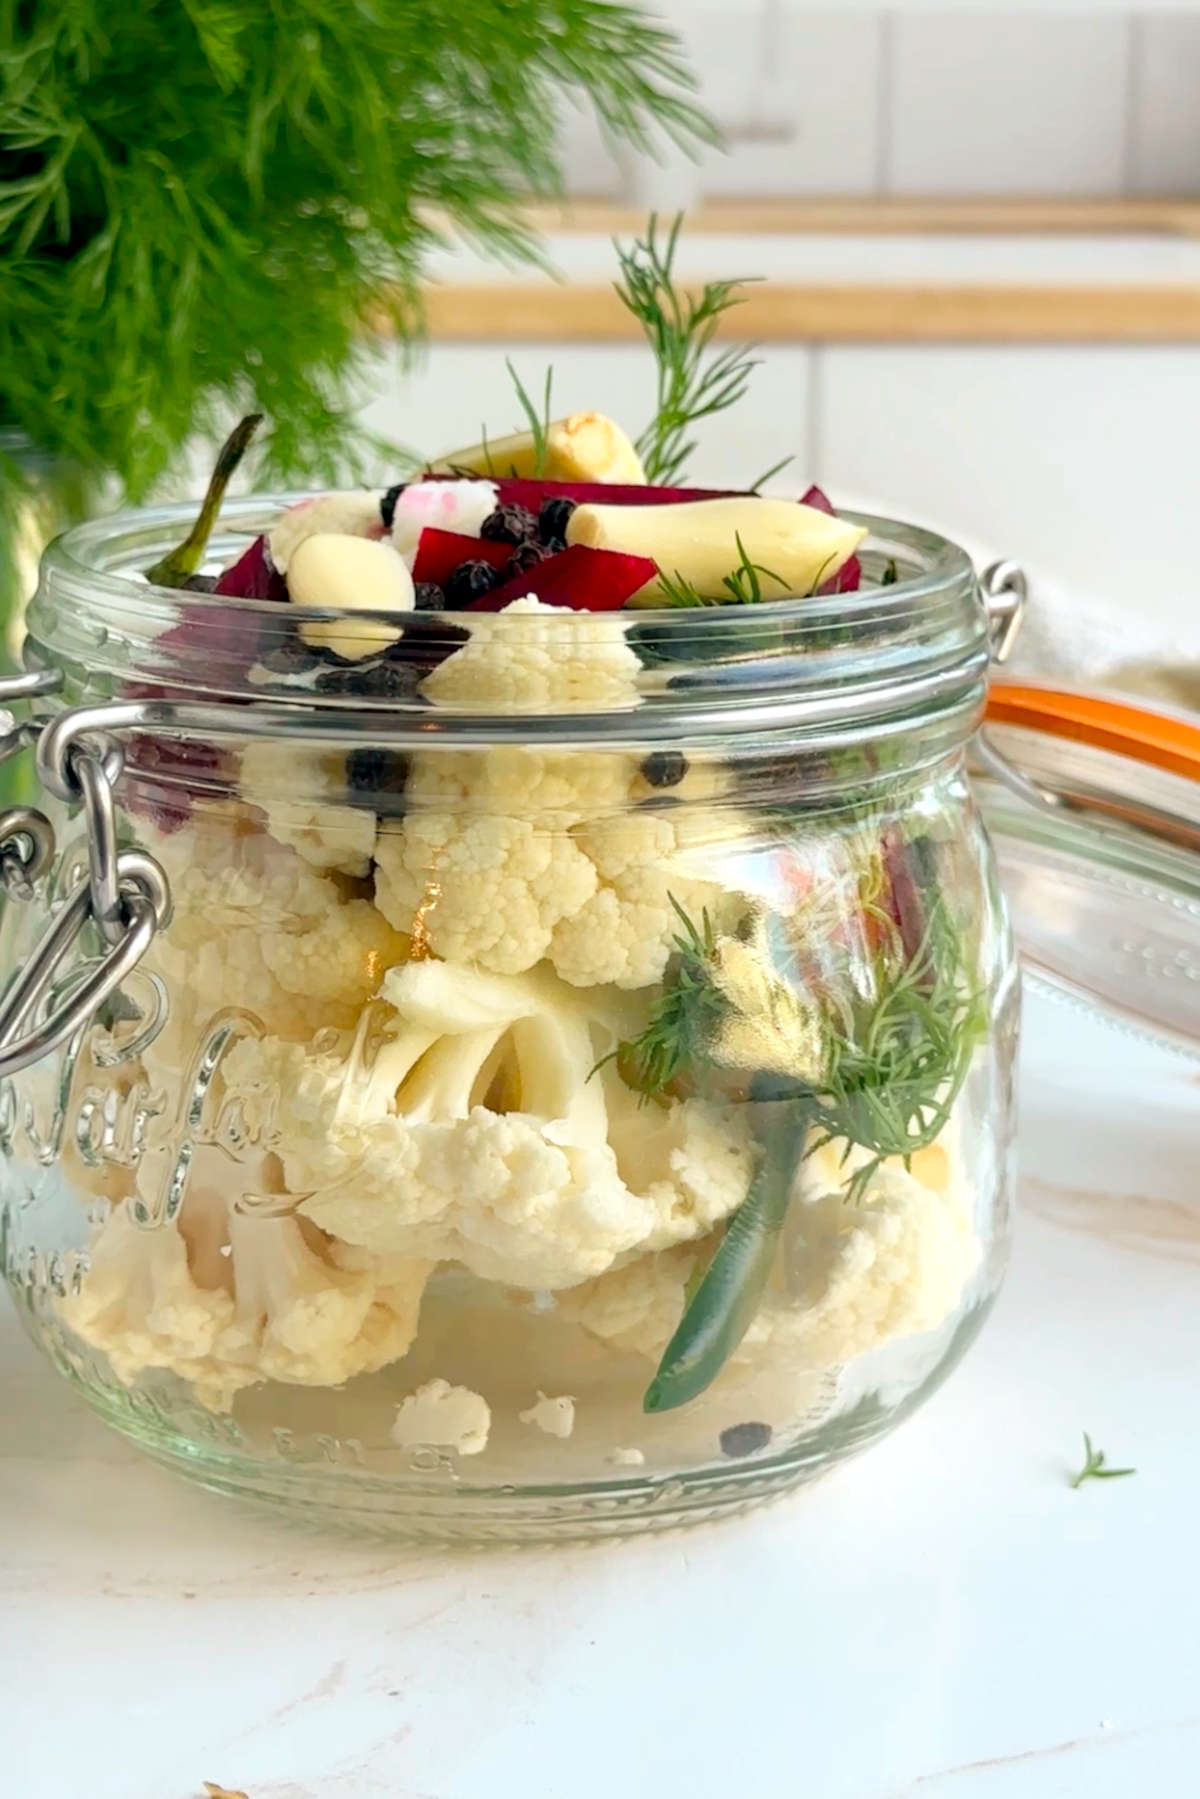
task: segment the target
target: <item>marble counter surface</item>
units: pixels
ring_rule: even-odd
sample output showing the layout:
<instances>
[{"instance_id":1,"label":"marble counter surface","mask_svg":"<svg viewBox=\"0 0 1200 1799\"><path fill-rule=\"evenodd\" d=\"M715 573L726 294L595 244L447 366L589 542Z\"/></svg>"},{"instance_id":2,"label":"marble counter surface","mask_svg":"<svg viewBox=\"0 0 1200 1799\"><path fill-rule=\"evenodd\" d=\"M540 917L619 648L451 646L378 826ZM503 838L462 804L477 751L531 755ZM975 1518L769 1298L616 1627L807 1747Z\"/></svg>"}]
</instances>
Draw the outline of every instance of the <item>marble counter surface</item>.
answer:
<instances>
[{"instance_id":1,"label":"marble counter surface","mask_svg":"<svg viewBox=\"0 0 1200 1799\"><path fill-rule=\"evenodd\" d=\"M306 1535L176 1483L108 1434L29 1348L9 1311L0 1326L0 1791L17 1799L202 1799L205 1778L259 1799L601 1799L755 1793L769 1799L1105 1799L1192 1794L1200 1783L1200 1189L1200 1075L1195 1067L1038 998L1027 1008L1021 1213L1012 1275L984 1337L938 1398L882 1446L797 1496L732 1523L591 1549L450 1556ZM1069 1489L1084 1431L1137 1477Z\"/></svg>"}]
</instances>

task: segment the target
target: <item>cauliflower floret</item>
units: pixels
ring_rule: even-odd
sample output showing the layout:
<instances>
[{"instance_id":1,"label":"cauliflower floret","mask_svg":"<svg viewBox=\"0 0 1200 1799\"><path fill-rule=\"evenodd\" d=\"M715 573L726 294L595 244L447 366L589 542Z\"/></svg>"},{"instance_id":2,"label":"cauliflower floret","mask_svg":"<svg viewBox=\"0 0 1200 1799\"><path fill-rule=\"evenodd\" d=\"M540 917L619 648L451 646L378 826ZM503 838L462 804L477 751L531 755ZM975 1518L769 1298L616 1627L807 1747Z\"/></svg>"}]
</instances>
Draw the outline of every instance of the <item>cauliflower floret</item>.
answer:
<instances>
[{"instance_id":1,"label":"cauliflower floret","mask_svg":"<svg viewBox=\"0 0 1200 1799\"><path fill-rule=\"evenodd\" d=\"M240 780L244 798L265 813L268 833L278 842L289 847L316 870L337 870L358 878L368 874L375 848L376 820L373 810L331 803L319 797L322 792L337 791L345 785L345 753L294 746L272 740L248 741L242 750Z\"/></svg>"},{"instance_id":2,"label":"cauliflower floret","mask_svg":"<svg viewBox=\"0 0 1200 1799\"><path fill-rule=\"evenodd\" d=\"M922 1184L899 1167L887 1166L876 1172L859 1202L848 1203L842 1190L820 1190L804 1176L794 1201L773 1278L760 1310L732 1359L734 1365L785 1361L799 1370L835 1367L893 1340L937 1328L953 1312L977 1263L980 1250L962 1202L961 1182L944 1193ZM685 1289L703 1251L693 1244L642 1257L559 1298L560 1315L619 1348L657 1359L683 1316Z\"/></svg>"},{"instance_id":3,"label":"cauliflower floret","mask_svg":"<svg viewBox=\"0 0 1200 1799\"><path fill-rule=\"evenodd\" d=\"M742 812L718 804L729 790L729 772L711 758L692 767L679 753L645 756L580 749L554 753L514 745L467 751L432 749L415 755L408 775L404 823L382 829L376 849L376 904L398 931L419 932L435 955L501 972L522 973L546 957L572 985L644 987L660 979L680 925L670 897L690 909L737 918L745 903L724 891L715 866L714 847L746 839L752 828ZM641 665L625 638L626 622L615 615L567 612L530 598L472 622L472 638L425 679L422 690L436 704L490 711L605 709L638 703Z\"/></svg>"},{"instance_id":4,"label":"cauliflower floret","mask_svg":"<svg viewBox=\"0 0 1200 1799\"><path fill-rule=\"evenodd\" d=\"M393 930L370 901L356 899L332 907L310 928L263 937L262 961L283 990L322 1007L329 1003L359 1009L376 993L387 970L406 958L410 942Z\"/></svg>"},{"instance_id":5,"label":"cauliflower floret","mask_svg":"<svg viewBox=\"0 0 1200 1799\"><path fill-rule=\"evenodd\" d=\"M144 966L164 982L171 1001L166 1027L143 1057L156 1075L176 1077L190 1062L212 1017L227 1006L253 1012L274 1036L306 1042L321 1028L350 1029L389 965L403 958L408 946L365 899L344 901L338 884L259 832L237 837L196 828L171 837L166 862L175 906L171 926L152 945Z\"/></svg>"},{"instance_id":6,"label":"cauliflower floret","mask_svg":"<svg viewBox=\"0 0 1200 1799\"><path fill-rule=\"evenodd\" d=\"M433 1379L407 1396L398 1409L392 1432L393 1441L400 1447L448 1447L463 1455L481 1454L486 1448L491 1426L491 1411L483 1395L460 1385L453 1386L443 1379Z\"/></svg>"},{"instance_id":7,"label":"cauliflower floret","mask_svg":"<svg viewBox=\"0 0 1200 1799\"><path fill-rule=\"evenodd\" d=\"M596 819L573 833L574 842L596 871L598 887L588 902L565 915L554 931L548 955L561 977L576 986L611 984L632 990L660 981L681 927L676 905L693 919L707 914L717 932L732 930L747 906L743 897L715 880L713 863L724 846L746 828L741 815L681 808L678 815L642 812Z\"/></svg>"},{"instance_id":8,"label":"cauliflower floret","mask_svg":"<svg viewBox=\"0 0 1200 1799\"><path fill-rule=\"evenodd\" d=\"M418 916L430 949L447 960L478 964L485 969L514 973L532 968L547 952L556 925L585 903L596 887L596 870L567 835L539 829L533 821L519 817L416 813L409 816L401 831L380 837L376 870L376 905L396 930L413 933Z\"/></svg>"},{"instance_id":9,"label":"cauliflower floret","mask_svg":"<svg viewBox=\"0 0 1200 1799\"><path fill-rule=\"evenodd\" d=\"M544 604L532 594L509 604L500 612L471 618L471 639L424 679L421 692L436 704L483 711L600 710L637 703L642 664L626 636L629 620L621 614L575 611Z\"/></svg>"},{"instance_id":10,"label":"cauliflower floret","mask_svg":"<svg viewBox=\"0 0 1200 1799\"><path fill-rule=\"evenodd\" d=\"M171 1371L189 1384L202 1404L217 1412L229 1409L238 1390L264 1380L323 1386L338 1385L357 1374L374 1371L406 1354L415 1334L421 1298L430 1270L429 1263L388 1258L377 1261L340 1246L325 1247L318 1234L294 1216L231 1208L223 1231L229 1255L217 1260L211 1243L197 1253L212 1281L204 1285L193 1268L189 1241L178 1223L140 1229L127 1203L115 1209L97 1232L80 1290L59 1302L64 1322L86 1343L105 1354L118 1379L128 1386L149 1369Z\"/></svg>"},{"instance_id":11,"label":"cauliflower floret","mask_svg":"<svg viewBox=\"0 0 1200 1799\"><path fill-rule=\"evenodd\" d=\"M288 1189L300 1198L303 1213L331 1235L375 1252L459 1262L483 1278L532 1288L559 1288L599 1274L629 1253L701 1235L740 1204L750 1179L751 1153L743 1131L697 1101L670 1109L657 1152L636 1169L634 1097L617 1098L614 1071L594 1077L595 1061L620 1038L625 1022L620 1001L611 995L580 997L549 974L498 976L433 962L415 962L392 970L383 997L396 1011L392 1026L373 1047L363 1031L320 1051L270 1038L237 1042L221 1066L227 1091L241 1103L245 1131L280 1160ZM608 1131L622 1126L629 1155L624 1179ZM492 1110L493 1096L502 1094L512 1110Z\"/></svg>"}]
</instances>

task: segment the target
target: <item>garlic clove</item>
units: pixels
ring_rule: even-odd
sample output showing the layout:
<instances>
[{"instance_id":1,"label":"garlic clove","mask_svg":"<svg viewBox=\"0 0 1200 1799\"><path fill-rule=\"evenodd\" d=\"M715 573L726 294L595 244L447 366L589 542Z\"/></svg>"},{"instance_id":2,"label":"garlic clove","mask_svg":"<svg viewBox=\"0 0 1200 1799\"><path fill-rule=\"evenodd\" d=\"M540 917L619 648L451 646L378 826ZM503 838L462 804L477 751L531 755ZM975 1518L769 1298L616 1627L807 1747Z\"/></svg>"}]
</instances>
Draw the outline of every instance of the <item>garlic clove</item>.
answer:
<instances>
[{"instance_id":1,"label":"garlic clove","mask_svg":"<svg viewBox=\"0 0 1200 1799\"><path fill-rule=\"evenodd\" d=\"M551 425L548 432L547 477L551 479L592 480L607 483L640 484L645 481L644 471L634 446L620 425L604 414L583 411Z\"/></svg>"},{"instance_id":2,"label":"garlic clove","mask_svg":"<svg viewBox=\"0 0 1200 1799\"><path fill-rule=\"evenodd\" d=\"M567 541L652 558L664 574L691 582L703 598L718 600L724 596L723 581L740 563L738 543L751 562L779 577L782 586L763 578L764 597L804 596L838 572L866 535L865 530L803 504L751 495L666 505L636 506L580 505L569 518ZM655 606L666 596L660 581L653 581L626 603L636 607Z\"/></svg>"},{"instance_id":3,"label":"garlic clove","mask_svg":"<svg viewBox=\"0 0 1200 1799\"><path fill-rule=\"evenodd\" d=\"M402 558L386 543L341 533L327 533L305 538L292 554L288 574L289 600L298 607L338 608L343 611L408 611L414 607L413 579ZM402 627L375 620L317 619L299 621L298 634L309 647L330 649L348 660L361 660L396 642L402 634Z\"/></svg>"},{"instance_id":4,"label":"garlic clove","mask_svg":"<svg viewBox=\"0 0 1200 1799\"><path fill-rule=\"evenodd\" d=\"M478 537L484 520L495 510L498 494L496 483L488 480L465 479L450 481L424 481L408 484L398 496L393 516L392 545L412 567L422 530L429 528L469 537Z\"/></svg>"},{"instance_id":5,"label":"garlic clove","mask_svg":"<svg viewBox=\"0 0 1200 1799\"><path fill-rule=\"evenodd\" d=\"M328 493L309 500L301 501L284 512L268 535L268 545L273 565L281 574L286 573L292 556L303 541L314 535L335 534L378 539L385 535L381 509L382 494L378 492L351 491Z\"/></svg>"},{"instance_id":6,"label":"garlic clove","mask_svg":"<svg viewBox=\"0 0 1200 1799\"><path fill-rule=\"evenodd\" d=\"M431 465L433 473L471 472L497 477L541 477L548 480L573 480L642 485L646 477L635 448L622 427L606 415L590 411L575 413L547 425L544 458L539 458L539 447L531 432L522 432L462 449Z\"/></svg>"}]
</instances>

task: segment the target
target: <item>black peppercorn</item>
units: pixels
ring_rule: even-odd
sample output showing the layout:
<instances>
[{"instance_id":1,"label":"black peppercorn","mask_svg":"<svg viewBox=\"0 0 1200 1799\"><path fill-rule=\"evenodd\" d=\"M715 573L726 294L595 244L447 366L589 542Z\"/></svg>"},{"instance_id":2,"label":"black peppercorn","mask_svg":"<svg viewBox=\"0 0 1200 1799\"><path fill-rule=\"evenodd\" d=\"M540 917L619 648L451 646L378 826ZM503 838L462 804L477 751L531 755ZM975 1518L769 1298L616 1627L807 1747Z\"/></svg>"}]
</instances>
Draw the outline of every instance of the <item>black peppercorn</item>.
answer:
<instances>
[{"instance_id":1,"label":"black peppercorn","mask_svg":"<svg viewBox=\"0 0 1200 1799\"><path fill-rule=\"evenodd\" d=\"M334 696L395 700L410 700L415 694L420 672L405 663L383 657L326 667L317 678L315 688L318 693Z\"/></svg>"},{"instance_id":2,"label":"black peppercorn","mask_svg":"<svg viewBox=\"0 0 1200 1799\"><path fill-rule=\"evenodd\" d=\"M269 649L263 652L259 658L260 666L272 673L281 676L293 676L308 673L322 662L323 658L304 643L297 633L289 631L276 638Z\"/></svg>"},{"instance_id":3,"label":"black peppercorn","mask_svg":"<svg viewBox=\"0 0 1200 1799\"><path fill-rule=\"evenodd\" d=\"M399 817L404 813L403 793L408 771L408 758L401 753L374 747L362 747L351 751L347 758L346 775L348 788L353 792L370 795L375 810L380 816Z\"/></svg>"},{"instance_id":4,"label":"black peppercorn","mask_svg":"<svg viewBox=\"0 0 1200 1799\"><path fill-rule=\"evenodd\" d=\"M665 788L677 785L683 780L688 770L687 758L680 752L667 750L650 753L641 763L641 773L649 785L656 788Z\"/></svg>"},{"instance_id":5,"label":"black peppercorn","mask_svg":"<svg viewBox=\"0 0 1200 1799\"><path fill-rule=\"evenodd\" d=\"M538 535L548 544L559 539L565 548L568 521L576 508L576 502L566 497L557 496L545 499L540 508L537 523Z\"/></svg>"},{"instance_id":6,"label":"black peppercorn","mask_svg":"<svg viewBox=\"0 0 1200 1799\"><path fill-rule=\"evenodd\" d=\"M442 611L446 604L446 597L441 587L434 583L422 582L416 584L414 590L414 609L420 611Z\"/></svg>"},{"instance_id":7,"label":"black peppercorn","mask_svg":"<svg viewBox=\"0 0 1200 1799\"><path fill-rule=\"evenodd\" d=\"M728 1458L737 1459L756 1453L769 1446L773 1434L770 1425L760 1422L745 1422L727 1428L720 1433L719 1440L722 1453Z\"/></svg>"},{"instance_id":8,"label":"black peppercorn","mask_svg":"<svg viewBox=\"0 0 1200 1799\"><path fill-rule=\"evenodd\" d=\"M501 583L506 576L483 560L473 560L462 563L453 572L445 584L445 601L448 608L457 609L465 607Z\"/></svg>"},{"instance_id":9,"label":"black peppercorn","mask_svg":"<svg viewBox=\"0 0 1200 1799\"><path fill-rule=\"evenodd\" d=\"M380 501L380 508L381 520L386 531L391 531L393 526L396 507L399 496L404 490L406 483L399 483L387 489Z\"/></svg>"},{"instance_id":10,"label":"black peppercorn","mask_svg":"<svg viewBox=\"0 0 1200 1799\"><path fill-rule=\"evenodd\" d=\"M479 533L481 537L487 540L520 544L534 537L538 529L538 522L533 513L519 504L502 505L498 506L482 523Z\"/></svg>"}]
</instances>

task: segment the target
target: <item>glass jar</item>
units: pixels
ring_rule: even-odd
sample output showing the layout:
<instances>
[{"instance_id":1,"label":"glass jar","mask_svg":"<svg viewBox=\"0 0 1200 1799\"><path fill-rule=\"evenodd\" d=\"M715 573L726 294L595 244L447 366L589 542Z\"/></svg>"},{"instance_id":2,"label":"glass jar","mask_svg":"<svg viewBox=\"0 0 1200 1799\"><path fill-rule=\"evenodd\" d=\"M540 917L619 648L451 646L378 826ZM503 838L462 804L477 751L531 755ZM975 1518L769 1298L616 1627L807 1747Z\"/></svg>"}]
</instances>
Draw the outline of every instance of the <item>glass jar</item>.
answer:
<instances>
[{"instance_id":1,"label":"glass jar","mask_svg":"<svg viewBox=\"0 0 1200 1799\"><path fill-rule=\"evenodd\" d=\"M13 981L0 1007L3 1268L29 1331L102 1416L160 1460L217 1489L413 1536L495 1540L640 1530L713 1515L793 1486L876 1440L934 1390L978 1331L1001 1279L1008 1241L1017 991L1011 935L963 757L984 705L990 626L968 558L932 534L870 518L861 592L750 607L612 614L517 608L498 615L321 613L149 587L137 574L187 531L184 511L165 508L77 528L46 553L27 644L49 825L23 839L28 875L3 919L3 966L42 971ZM229 504L212 547L216 567L288 501Z\"/></svg>"},{"instance_id":2,"label":"glass jar","mask_svg":"<svg viewBox=\"0 0 1200 1799\"><path fill-rule=\"evenodd\" d=\"M21 432L0 427L0 660L9 667L20 659L26 606L37 584L39 559L47 543L86 510L86 485L81 475L51 454L38 448ZM31 797L33 789L31 773L24 759L0 766L0 807Z\"/></svg>"}]
</instances>

